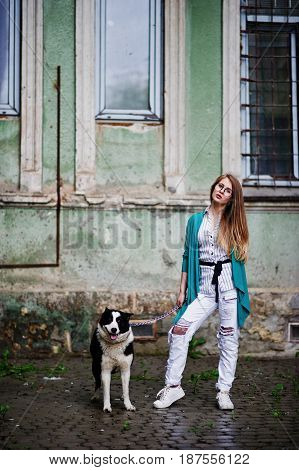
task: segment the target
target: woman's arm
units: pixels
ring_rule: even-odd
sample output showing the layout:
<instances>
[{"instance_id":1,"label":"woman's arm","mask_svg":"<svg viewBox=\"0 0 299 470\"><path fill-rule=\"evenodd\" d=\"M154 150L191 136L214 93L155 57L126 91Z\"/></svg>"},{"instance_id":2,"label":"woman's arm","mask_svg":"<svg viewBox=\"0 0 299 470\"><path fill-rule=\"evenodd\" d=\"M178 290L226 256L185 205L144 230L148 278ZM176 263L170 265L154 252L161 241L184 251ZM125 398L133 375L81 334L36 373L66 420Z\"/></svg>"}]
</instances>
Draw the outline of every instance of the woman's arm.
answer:
<instances>
[{"instance_id":1,"label":"woman's arm","mask_svg":"<svg viewBox=\"0 0 299 470\"><path fill-rule=\"evenodd\" d=\"M182 267L181 281L180 286L180 290L179 295L177 300L177 304L181 307L184 302L186 294L187 286L188 275L187 274L188 267L189 247L189 233L190 225L192 217L188 219L186 230L184 248Z\"/></svg>"},{"instance_id":2,"label":"woman's arm","mask_svg":"<svg viewBox=\"0 0 299 470\"><path fill-rule=\"evenodd\" d=\"M187 286L187 272L182 272L181 277L180 292L177 301L177 305L179 305L181 307L184 302L186 294Z\"/></svg>"}]
</instances>

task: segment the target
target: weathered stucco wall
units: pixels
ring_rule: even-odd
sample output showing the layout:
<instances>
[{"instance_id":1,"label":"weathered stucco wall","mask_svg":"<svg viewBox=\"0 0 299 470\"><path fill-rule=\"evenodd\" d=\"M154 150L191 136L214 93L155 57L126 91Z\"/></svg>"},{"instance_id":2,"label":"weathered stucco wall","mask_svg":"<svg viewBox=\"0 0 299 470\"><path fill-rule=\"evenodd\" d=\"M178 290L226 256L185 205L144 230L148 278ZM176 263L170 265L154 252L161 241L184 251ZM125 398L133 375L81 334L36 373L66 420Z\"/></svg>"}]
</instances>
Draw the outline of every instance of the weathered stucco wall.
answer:
<instances>
[{"instance_id":1,"label":"weathered stucco wall","mask_svg":"<svg viewBox=\"0 0 299 470\"><path fill-rule=\"evenodd\" d=\"M89 332L99 313L107 306L128 310L143 318L152 317L170 308L175 302L179 286L184 233L186 221L190 214L185 211L175 212L138 210L132 211L95 211L83 209L66 210L62 213L60 266L55 268L0 270L1 289L0 296L0 318L3 334L2 341L7 340L16 351L22 346L29 350L57 350L56 345L69 348L70 341L74 350L87 349ZM259 246L259 252L250 258L247 269L252 305L252 314L242 331L241 353L293 354L297 344L288 342L288 322L297 318L298 312L292 308L291 303L298 290L298 252L286 236L294 231L297 220L294 214L288 214L284 224L276 234L272 246L277 247L276 254L269 247L269 236L264 236L264 224L259 222L260 214L249 213L248 217L251 230L251 252ZM4 242L1 257L2 262L29 263L55 261L55 211L39 211L11 209L1 223L1 238ZM218 324L218 315L213 315L198 333L206 339L203 349L207 354L218 351L215 336ZM141 350L157 353L166 350L166 333L171 321L167 320L158 324L158 331L161 336L157 341L140 346ZM283 214L269 214L265 222L267 227L275 225Z\"/></svg>"},{"instance_id":2,"label":"weathered stucco wall","mask_svg":"<svg viewBox=\"0 0 299 470\"><path fill-rule=\"evenodd\" d=\"M222 123L221 119L222 107L222 69L221 64L222 4L221 0L214 0L210 2L208 8L206 0L192 0L187 3L187 63L186 67L187 77L187 140L186 144L187 154L186 166L188 170L185 177L186 191L195 194L201 191L208 190L211 182L221 173L221 145Z\"/></svg>"},{"instance_id":3,"label":"weathered stucco wall","mask_svg":"<svg viewBox=\"0 0 299 470\"><path fill-rule=\"evenodd\" d=\"M163 189L163 154L164 138L162 125L154 125L150 126L146 124L137 122L124 127L116 125L110 125L100 124L96 126L96 141L97 145L96 160L96 182L99 188L103 190L105 186L115 190L115 184L122 191L129 187L143 187L143 190L153 192Z\"/></svg>"},{"instance_id":4,"label":"weathered stucco wall","mask_svg":"<svg viewBox=\"0 0 299 470\"><path fill-rule=\"evenodd\" d=\"M16 191L19 185L19 160L20 150L19 146L20 124L19 118L14 119L0 119L0 177L1 191Z\"/></svg>"},{"instance_id":5,"label":"weathered stucco wall","mask_svg":"<svg viewBox=\"0 0 299 470\"><path fill-rule=\"evenodd\" d=\"M190 215L189 211L130 209L114 210L70 209L64 208L61 215L60 260L61 264L59 268L42 268L26 270L0 271L2 284L7 287L6 279L8 274L17 282L27 276L31 277L33 287L42 273L42 280L49 279L45 288L58 286L67 288L84 286L87 290L94 289L105 290L109 288L124 291L129 291L137 286L140 290L175 290L179 284L182 254L186 223ZM298 288L299 270L299 253L297 247L296 230L298 222L298 214L248 212L248 218L250 233L250 252L247 273L249 286L255 288ZM0 248L0 259L2 263L43 263L55 262L56 250L56 209L20 209L12 208L0 210L0 234L2 242ZM111 282L117 277L112 287Z\"/></svg>"},{"instance_id":6,"label":"weathered stucco wall","mask_svg":"<svg viewBox=\"0 0 299 470\"><path fill-rule=\"evenodd\" d=\"M55 86L57 81L57 67L60 66L61 74L61 121L60 144L61 163L60 167L62 180L64 184L74 185L75 165L75 28L75 0L70 0L43 1L44 13L44 80L43 135L43 180L44 186L53 186L56 182L57 156L57 94Z\"/></svg>"}]
</instances>

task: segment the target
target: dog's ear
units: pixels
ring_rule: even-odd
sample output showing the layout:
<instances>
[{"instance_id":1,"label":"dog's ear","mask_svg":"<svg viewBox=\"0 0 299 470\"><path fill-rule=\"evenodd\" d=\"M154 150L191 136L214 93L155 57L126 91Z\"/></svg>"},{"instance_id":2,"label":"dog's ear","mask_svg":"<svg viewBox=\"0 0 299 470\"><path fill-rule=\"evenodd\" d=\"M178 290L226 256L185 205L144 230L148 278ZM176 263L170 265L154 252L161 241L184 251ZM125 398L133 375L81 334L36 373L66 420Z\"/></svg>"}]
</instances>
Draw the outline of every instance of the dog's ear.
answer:
<instances>
[{"instance_id":1,"label":"dog's ear","mask_svg":"<svg viewBox=\"0 0 299 470\"><path fill-rule=\"evenodd\" d=\"M130 317L134 315L133 313L123 312L121 313L129 317Z\"/></svg>"},{"instance_id":2,"label":"dog's ear","mask_svg":"<svg viewBox=\"0 0 299 470\"><path fill-rule=\"evenodd\" d=\"M100 322L103 318L105 314L110 312L110 309L106 307L104 312L100 313L98 318L98 322Z\"/></svg>"}]
</instances>

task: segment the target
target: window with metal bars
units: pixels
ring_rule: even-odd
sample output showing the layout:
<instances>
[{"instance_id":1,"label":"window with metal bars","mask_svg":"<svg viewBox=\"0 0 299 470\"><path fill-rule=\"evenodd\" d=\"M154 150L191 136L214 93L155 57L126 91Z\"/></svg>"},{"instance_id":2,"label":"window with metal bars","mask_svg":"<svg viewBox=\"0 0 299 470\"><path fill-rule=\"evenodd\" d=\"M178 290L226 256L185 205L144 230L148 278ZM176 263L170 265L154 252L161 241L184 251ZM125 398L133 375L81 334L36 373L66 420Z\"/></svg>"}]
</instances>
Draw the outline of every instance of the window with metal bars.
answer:
<instances>
[{"instance_id":1,"label":"window with metal bars","mask_svg":"<svg viewBox=\"0 0 299 470\"><path fill-rule=\"evenodd\" d=\"M20 7L21 9L20 0L1 0L0 3L0 115L18 115L20 106Z\"/></svg>"},{"instance_id":2,"label":"window with metal bars","mask_svg":"<svg viewBox=\"0 0 299 470\"><path fill-rule=\"evenodd\" d=\"M244 180L244 185L273 186L299 186L298 145L298 95L299 23L299 0L241 0L241 129L242 157Z\"/></svg>"}]
</instances>

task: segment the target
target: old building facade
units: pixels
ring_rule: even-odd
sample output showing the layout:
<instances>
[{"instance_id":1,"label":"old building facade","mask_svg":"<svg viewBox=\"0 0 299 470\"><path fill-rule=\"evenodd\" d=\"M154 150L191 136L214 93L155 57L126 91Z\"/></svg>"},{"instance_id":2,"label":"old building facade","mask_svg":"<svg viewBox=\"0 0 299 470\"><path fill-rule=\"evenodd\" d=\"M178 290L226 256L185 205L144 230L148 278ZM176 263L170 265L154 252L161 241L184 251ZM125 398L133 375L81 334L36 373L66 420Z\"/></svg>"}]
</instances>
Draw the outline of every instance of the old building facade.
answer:
<instances>
[{"instance_id":1,"label":"old building facade","mask_svg":"<svg viewBox=\"0 0 299 470\"><path fill-rule=\"evenodd\" d=\"M86 351L93 322L106 305L133 312L136 319L154 317L174 305L180 282L181 259L186 222L189 216L209 205L209 186L220 173L231 172L242 181L250 232L250 253L247 272L253 312L242 330L240 354L293 355L299 346L299 270L298 239L299 201L297 111L297 10L290 1L226 0L125 0L6 0L0 10L7 49L1 57L0 176L1 289L0 295L1 343L16 351ZM140 352L159 352L167 350L166 335L171 319L156 323L155 339L138 343ZM215 314L199 333L206 341L202 348L207 354L216 352L217 318Z\"/></svg>"}]
</instances>

